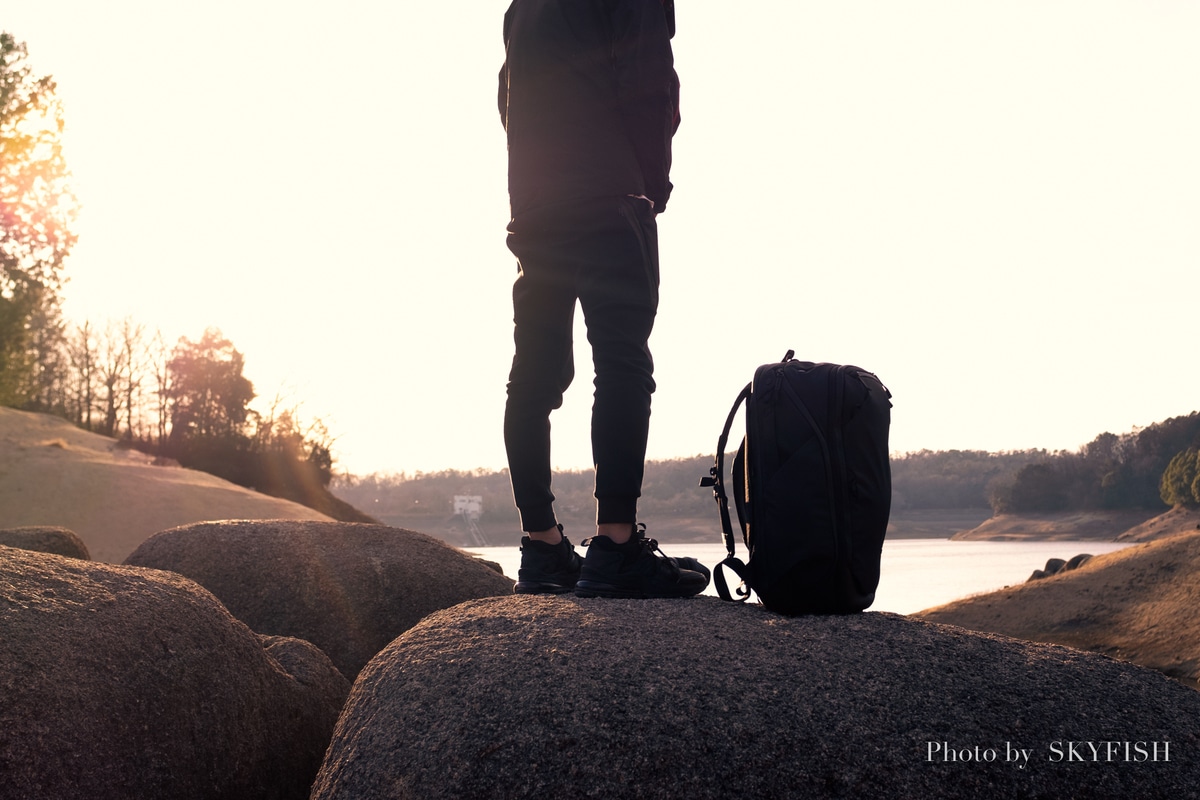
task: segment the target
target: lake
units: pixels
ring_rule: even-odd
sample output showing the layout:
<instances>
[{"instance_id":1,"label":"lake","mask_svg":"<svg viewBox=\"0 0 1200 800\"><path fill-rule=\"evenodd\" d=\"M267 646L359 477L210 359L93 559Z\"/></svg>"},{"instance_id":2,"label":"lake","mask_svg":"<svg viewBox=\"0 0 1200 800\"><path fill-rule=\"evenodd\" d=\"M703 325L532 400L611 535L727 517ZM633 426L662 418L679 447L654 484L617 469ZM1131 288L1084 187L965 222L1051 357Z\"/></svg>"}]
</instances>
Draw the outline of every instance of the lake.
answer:
<instances>
[{"instance_id":1,"label":"lake","mask_svg":"<svg viewBox=\"0 0 1200 800\"><path fill-rule=\"evenodd\" d=\"M1069 559L1080 553L1102 554L1130 546L1125 543L1086 541L1051 541L1029 542L999 541L952 541L948 539L898 539L885 542L881 567L881 578L875 601L870 610L909 614L957 599L1025 582L1035 569L1041 569L1049 558ZM666 555L693 556L711 568L724 558L725 550L721 544L663 544ZM511 546L461 548L500 564L506 576L516 579L520 558L519 547ZM716 589L711 584L704 594L716 596ZM744 559L746 552L739 541L738 555ZM733 573L726 573L729 580L737 580Z\"/></svg>"}]
</instances>

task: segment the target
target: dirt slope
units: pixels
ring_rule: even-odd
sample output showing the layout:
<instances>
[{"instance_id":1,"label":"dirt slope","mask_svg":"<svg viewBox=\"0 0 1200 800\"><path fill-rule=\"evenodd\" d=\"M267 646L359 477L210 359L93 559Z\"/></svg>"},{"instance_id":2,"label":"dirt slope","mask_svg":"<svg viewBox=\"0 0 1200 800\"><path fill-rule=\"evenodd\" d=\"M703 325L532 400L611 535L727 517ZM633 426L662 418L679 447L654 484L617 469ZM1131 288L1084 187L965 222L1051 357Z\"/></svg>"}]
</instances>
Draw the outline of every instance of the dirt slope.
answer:
<instances>
[{"instance_id":1,"label":"dirt slope","mask_svg":"<svg viewBox=\"0 0 1200 800\"><path fill-rule=\"evenodd\" d=\"M118 563L153 533L183 524L222 519L330 519L324 515L296 503L265 496L204 473L175 466L155 466L151 456L119 447L115 440L83 431L56 417L0 408L0 528L40 525L60 526L74 531L86 544L94 560Z\"/></svg>"},{"instance_id":2,"label":"dirt slope","mask_svg":"<svg viewBox=\"0 0 1200 800\"><path fill-rule=\"evenodd\" d=\"M1161 671L1196 687L1200 674L1200 576L1200 531L1193 530L1096 557L1076 570L1014 587L972 597L911 615L933 621L1035 641L1057 643L1106 654Z\"/></svg>"},{"instance_id":3,"label":"dirt slope","mask_svg":"<svg viewBox=\"0 0 1200 800\"><path fill-rule=\"evenodd\" d=\"M1200 509L1178 506L1161 515L1150 519L1139 525L1132 527L1117 537L1117 541L1143 542L1200 529Z\"/></svg>"},{"instance_id":4,"label":"dirt slope","mask_svg":"<svg viewBox=\"0 0 1200 800\"><path fill-rule=\"evenodd\" d=\"M1045 514L1001 514L986 520L973 529L960 532L951 537L956 540L1012 540L1016 541L1075 540L1113 541L1126 530L1144 523L1154 516L1153 512L1137 510L1121 511L1086 511Z\"/></svg>"}]
</instances>

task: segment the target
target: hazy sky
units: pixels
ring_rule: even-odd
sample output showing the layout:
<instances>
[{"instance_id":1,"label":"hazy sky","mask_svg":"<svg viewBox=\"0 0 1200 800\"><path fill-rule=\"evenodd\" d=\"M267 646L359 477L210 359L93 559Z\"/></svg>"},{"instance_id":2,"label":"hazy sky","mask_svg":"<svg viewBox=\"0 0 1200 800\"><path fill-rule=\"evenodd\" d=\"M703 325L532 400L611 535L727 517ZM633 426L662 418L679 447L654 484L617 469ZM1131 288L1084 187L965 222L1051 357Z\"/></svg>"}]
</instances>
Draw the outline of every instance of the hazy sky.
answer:
<instances>
[{"instance_id":1,"label":"hazy sky","mask_svg":"<svg viewBox=\"0 0 1200 800\"><path fill-rule=\"evenodd\" d=\"M673 200L661 221L663 300L652 344L658 369L649 456L666 458L712 451L729 404L756 367L793 348L804 360L852 362L876 372L894 393L892 450L1076 448L1104 430L1117 433L1200 408L1196 323L1200 288L1200 3L1165 0L931 0L852 2L678 0L677 68L682 82L682 126L676 138ZM37 73L54 75L67 112L67 154L81 202L80 241L68 263L67 315L96 324L129 315L175 339L218 326L245 355L247 375L266 399L281 391L333 428L340 467L358 473L504 466L501 422L511 345L510 287L517 267L506 246L505 141L495 104L505 0L442 2L207 0L0 0L0 27L26 42ZM555 463L566 468L588 466L589 356L581 330L576 337L579 375L554 423Z\"/></svg>"}]
</instances>

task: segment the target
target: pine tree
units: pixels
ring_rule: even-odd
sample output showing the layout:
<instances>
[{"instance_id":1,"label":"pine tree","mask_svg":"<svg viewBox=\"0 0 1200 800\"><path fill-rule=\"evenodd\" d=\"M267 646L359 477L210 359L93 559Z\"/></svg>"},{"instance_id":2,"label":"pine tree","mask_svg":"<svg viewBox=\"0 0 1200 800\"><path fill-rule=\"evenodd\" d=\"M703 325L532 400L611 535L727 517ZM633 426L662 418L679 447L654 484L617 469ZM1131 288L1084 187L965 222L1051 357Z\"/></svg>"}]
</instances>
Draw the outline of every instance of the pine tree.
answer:
<instances>
[{"instance_id":1,"label":"pine tree","mask_svg":"<svg viewBox=\"0 0 1200 800\"><path fill-rule=\"evenodd\" d=\"M1200 495L1197 491L1200 487L1200 450L1189 448L1188 450L1178 453L1171 461L1163 473L1160 485L1160 492L1162 499L1167 505L1174 506L1178 505L1193 506L1200 504Z\"/></svg>"}]
</instances>

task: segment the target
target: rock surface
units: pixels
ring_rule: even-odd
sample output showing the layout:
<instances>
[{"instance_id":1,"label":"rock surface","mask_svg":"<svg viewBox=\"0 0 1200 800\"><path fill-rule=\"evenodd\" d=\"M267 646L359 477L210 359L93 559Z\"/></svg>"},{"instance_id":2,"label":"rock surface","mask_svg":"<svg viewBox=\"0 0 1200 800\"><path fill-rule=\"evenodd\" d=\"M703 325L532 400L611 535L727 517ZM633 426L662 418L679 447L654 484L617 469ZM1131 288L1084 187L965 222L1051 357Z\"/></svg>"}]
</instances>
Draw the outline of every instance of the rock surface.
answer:
<instances>
[{"instance_id":1,"label":"rock surface","mask_svg":"<svg viewBox=\"0 0 1200 800\"><path fill-rule=\"evenodd\" d=\"M0 530L0 546L4 546L86 560L90 560L90 554L86 545L75 533L65 528L50 526L29 526Z\"/></svg>"},{"instance_id":2,"label":"rock surface","mask_svg":"<svg viewBox=\"0 0 1200 800\"><path fill-rule=\"evenodd\" d=\"M1194 796L1200 781L1196 719L1200 718L1200 694L1145 669L1068 648L1024 642L882 613L837 617L781 617L761 609L704 597L682 601L613 600L514 596L474 601L431 615L386 648L360 673L313 790L313 800L408 798L800 798L1176 798ZM1157 742L1159 761L1084 763L1064 763L1072 743L1114 741Z\"/></svg>"},{"instance_id":3,"label":"rock surface","mask_svg":"<svg viewBox=\"0 0 1200 800\"><path fill-rule=\"evenodd\" d=\"M1091 558L1076 569L1047 578L960 600L915 614L923 619L1038 641L1058 643L1103 653L1158 670L1195 686L1200 676L1200 569L1200 531L1160 539Z\"/></svg>"},{"instance_id":4,"label":"rock surface","mask_svg":"<svg viewBox=\"0 0 1200 800\"><path fill-rule=\"evenodd\" d=\"M1075 556L1068 560L1057 558L1048 559L1043 569L1034 570L1028 581L1039 580L1067 571L1075 570L1095 556L1091 554L1083 553Z\"/></svg>"},{"instance_id":5,"label":"rock surface","mask_svg":"<svg viewBox=\"0 0 1200 800\"><path fill-rule=\"evenodd\" d=\"M349 685L316 648L294 640L261 640L198 585L171 573L102 564L0 547L0 800L126 800L130 798L306 798Z\"/></svg>"},{"instance_id":6,"label":"rock surface","mask_svg":"<svg viewBox=\"0 0 1200 800\"><path fill-rule=\"evenodd\" d=\"M351 682L366 663L396 637L430 613L467 600L512 592L513 581L471 556L423 534L381 525L287 521L203 523L160 532L142 544L127 560L126 564L170 570L192 579L216 595L234 615L259 633L297 637L319 646Z\"/></svg>"}]
</instances>

